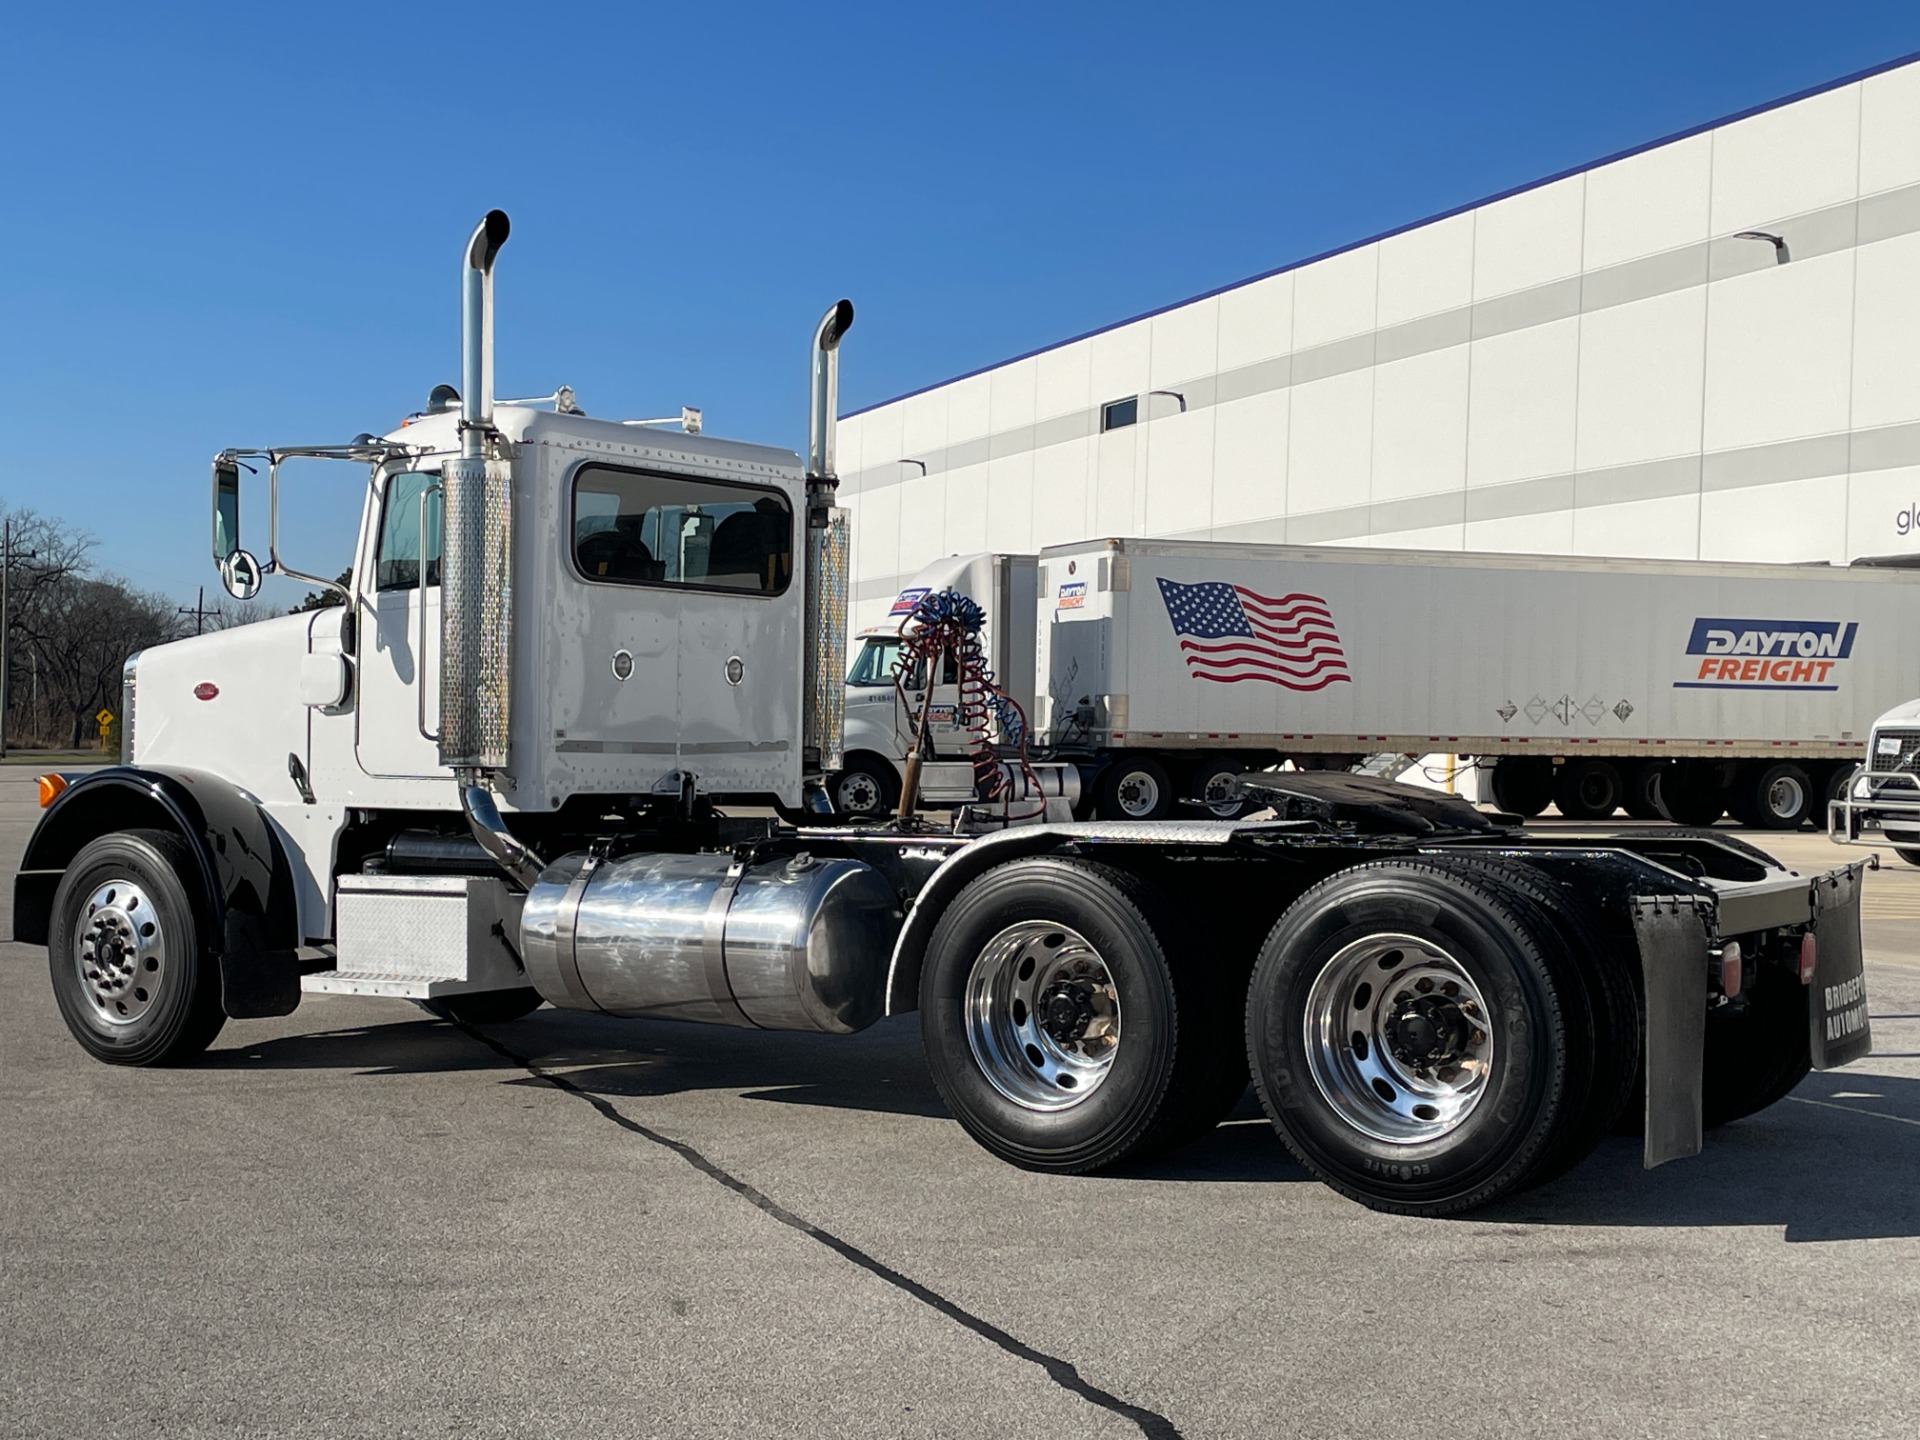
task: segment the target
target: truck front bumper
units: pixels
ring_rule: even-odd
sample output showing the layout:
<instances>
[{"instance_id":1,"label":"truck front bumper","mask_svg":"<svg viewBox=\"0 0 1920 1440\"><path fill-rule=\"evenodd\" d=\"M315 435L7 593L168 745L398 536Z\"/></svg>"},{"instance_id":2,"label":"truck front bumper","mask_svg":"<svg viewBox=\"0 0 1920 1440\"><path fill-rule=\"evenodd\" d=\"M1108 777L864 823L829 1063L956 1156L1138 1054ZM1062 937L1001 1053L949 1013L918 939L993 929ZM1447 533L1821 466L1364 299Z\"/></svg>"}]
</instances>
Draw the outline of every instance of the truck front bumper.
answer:
<instances>
[{"instance_id":1,"label":"truck front bumper","mask_svg":"<svg viewBox=\"0 0 1920 1440\"><path fill-rule=\"evenodd\" d=\"M1920 848L1920 774L1905 771L1877 772L1862 769L1852 774L1841 797L1829 802L1827 834L1836 843L1852 845L1887 844Z\"/></svg>"}]
</instances>

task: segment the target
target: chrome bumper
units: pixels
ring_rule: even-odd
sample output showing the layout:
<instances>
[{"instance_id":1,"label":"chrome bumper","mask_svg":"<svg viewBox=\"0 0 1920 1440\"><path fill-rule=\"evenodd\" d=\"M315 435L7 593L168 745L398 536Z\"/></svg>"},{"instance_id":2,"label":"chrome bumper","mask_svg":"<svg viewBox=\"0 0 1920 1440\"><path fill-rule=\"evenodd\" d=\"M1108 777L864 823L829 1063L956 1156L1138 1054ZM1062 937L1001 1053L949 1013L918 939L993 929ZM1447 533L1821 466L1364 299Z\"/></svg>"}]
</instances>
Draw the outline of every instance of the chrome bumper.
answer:
<instances>
[{"instance_id":1,"label":"chrome bumper","mask_svg":"<svg viewBox=\"0 0 1920 1440\"><path fill-rule=\"evenodd\" d=\"M1844 794L1829 803L1827 832L1832 842L1850 845L1892 844L1920 846L1920 774L1902 771L1878 773L1862 769L1849 778ZM1888 824L1897 829L1912 828L1911 838L1897 838L1886 834Z\"/></svg>"}]
</instances>

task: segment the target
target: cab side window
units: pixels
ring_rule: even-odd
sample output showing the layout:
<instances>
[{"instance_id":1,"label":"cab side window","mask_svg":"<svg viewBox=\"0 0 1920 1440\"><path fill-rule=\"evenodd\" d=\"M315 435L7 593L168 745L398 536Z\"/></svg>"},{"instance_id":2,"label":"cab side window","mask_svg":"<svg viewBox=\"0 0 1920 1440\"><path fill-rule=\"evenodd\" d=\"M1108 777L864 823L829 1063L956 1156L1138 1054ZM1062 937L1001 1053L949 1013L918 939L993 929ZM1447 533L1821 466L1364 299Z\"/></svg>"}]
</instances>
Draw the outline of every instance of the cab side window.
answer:
<instances>
[{"instance_id":1,"label":"cab side window","mask_svg":"<svg viewBox=\"0 0 1920 1440\"><path fill-rule=\"evenodd\" d=\"M380 530L376 550L376 589L383 591L415 588L419 583L422 552L422 494L432 486L433 492L426 497L425 524L426 585L440 585L442 512L437 472L403 472L392 475L386 486Z\"/></svg>"},{"instance_id":2,"label":"cab side window","mask_svg":"<svg viewBox=\"0 0 1920 1440\"><path fill-rule=\"evenodd\" d=\"M776 596L787 588L792 576L793 520L785 495L765 487L589 464L577 472L573 500L573 545L577 569L587 580L631 584L679 586Z\"/></svg>"}]
</instances>

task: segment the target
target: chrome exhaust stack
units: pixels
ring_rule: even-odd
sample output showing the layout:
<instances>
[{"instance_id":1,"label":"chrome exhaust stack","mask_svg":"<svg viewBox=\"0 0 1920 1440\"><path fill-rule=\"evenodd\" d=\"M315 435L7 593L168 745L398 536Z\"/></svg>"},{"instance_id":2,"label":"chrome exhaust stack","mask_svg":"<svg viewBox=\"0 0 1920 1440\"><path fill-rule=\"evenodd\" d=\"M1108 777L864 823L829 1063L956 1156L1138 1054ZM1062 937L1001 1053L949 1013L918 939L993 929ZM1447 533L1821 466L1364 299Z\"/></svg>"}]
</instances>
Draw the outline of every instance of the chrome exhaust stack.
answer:
<instances>
[{"instance_id":1,"label":"chrome exhaust stack","mask_svg":"<svg viewBox=\"0 0 1920 1440\"><path fill-rule=\"evenodd\" d=\"M506 213L491 209L472 232L463 257L460 457L442 465L442 555L439 761L456 772L463 811L478 842L512 879L529 890L545 867L540 858L507 830L490 787L490 778L506 769L510 758L510 650L512 603L510 464L493 456L493 267L511 229Z\"/></svg>"},{"instance_id":2,"label":"chrome exhaust stack","mask_svg":"<svg viewBox=\"0 0 1920 1440\"><path fill-rule=\"evenodd\" d=\"M806 646L803 695L803 769L815 776L839 769L843 761L846 644L850 583L848 511L833 504L839 482L835 466L839 344L853 323L853 304L844 298L828 309L817 327L812 350L809 436L806 485L805 616Z\"/></svg>"}]
</instances>

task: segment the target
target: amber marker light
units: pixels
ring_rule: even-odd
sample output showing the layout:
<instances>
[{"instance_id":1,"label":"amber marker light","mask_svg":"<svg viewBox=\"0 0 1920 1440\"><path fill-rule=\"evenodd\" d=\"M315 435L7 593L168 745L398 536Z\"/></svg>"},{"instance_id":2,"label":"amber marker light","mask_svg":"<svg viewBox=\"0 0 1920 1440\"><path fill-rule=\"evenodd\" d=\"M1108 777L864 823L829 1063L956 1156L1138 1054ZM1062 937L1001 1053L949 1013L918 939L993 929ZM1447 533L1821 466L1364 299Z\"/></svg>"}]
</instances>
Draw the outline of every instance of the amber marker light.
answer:
<instances>
[{"instance_id":1,"label":"amber marker light","mask_svg":"<svg viewBox=\"0 0 1920 1440\"><path fill-rule=\"evenodd\" d=\"M68 786L68 781L61 775L53 773L41 774L37 779L39 804L43 810L51 805Z\"/></svg>"}]
</instances>

